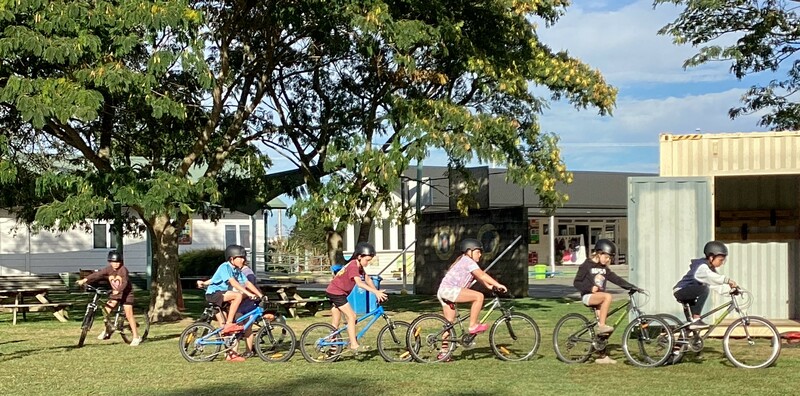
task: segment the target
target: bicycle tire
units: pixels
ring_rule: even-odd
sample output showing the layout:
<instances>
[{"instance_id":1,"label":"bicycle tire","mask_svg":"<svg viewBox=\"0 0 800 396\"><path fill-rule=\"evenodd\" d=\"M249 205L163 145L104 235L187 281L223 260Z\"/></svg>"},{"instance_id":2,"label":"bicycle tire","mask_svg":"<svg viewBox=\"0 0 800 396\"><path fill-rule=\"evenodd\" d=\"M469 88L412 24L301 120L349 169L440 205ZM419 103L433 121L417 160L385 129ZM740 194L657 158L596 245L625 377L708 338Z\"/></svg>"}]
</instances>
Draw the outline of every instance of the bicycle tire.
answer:
<instances>
[{"instance_id":1,"label":"bicycle tire","mask_svg":"<svg viewBox=\"0 0 800 396\"><path fill-rule=\"evenodd\" d=\"M387 362L408 362L412 360L412 356L408 349L407 339L407 335L410 323L402 321L392 321L382 327L379 332L377 337L378 347L378 351L382 358Z\"/></svg>"},{"instance_id":2,"label":"bicycle tire","mask_svg":"<svg viewBox=\"0 0 800 396\"><path fill-rule=\"evenodd\" d=\"M673 351L674 341L671 327L668 323L660 318L656 315L642 315L631 321L626 327L623 333L622 346L623 351L628 361L633 365L638 367L647 368L657 367L662 365L670 359Z\"/></svg>"},{"instance_id":3,"label":"bicycle tire","mask_svg":"<svg viewBox=\"0 0 800 396\"><path fill-rule=\"evenodd\" d=\"M563 362L569 364L581 363L586 362L594 351L594 347L593 332L589 320L581 314L574 313L570 313L558 320L553 332L553 342L554 350L558 359Z\"/></svg>"},{"instance_id":4,"label":"bicycle tire","mask_svg":"<svg viewBox=\"0 0 800 396\"><path fill-rule=\"evenodd\" d=\"M273 322L264 326L257 332L254 346L257 354L264 362L285 362L289 360L295 352L296 346L296 336L292 329L285 324Z\"/></svg>"},{"instance_id":5,"label":"bicycle tire","mask_svg":"<svg viewBox=\"0 0 800 396\"><path fill-rule=\"evenodd\" d=\"M723 337L723 350L728 360L738 368L764 368L773 365L778 358L782 348L780 335L774 325L769 321L761 317L753 316L745 316L734 321L726 330Z\"/></svg>"},{"instance_id":6,"label":"bicycle tire","mask_svg":"<svg viewBox=\"0 0 800 396\"><path fill-rule=\"evenodd\" d=\"M86 338L93 325L94 318L95 314L95 309L87 308L87 309L81 325L81 332L77 346L81 348L84 344Z\"/></svg>"},{"instance_id":7,"label":"bicycle tire","mask_svg":"<svg viewBox=\"0 0 800 396\"><path fill-rule=\"evenodd\" d=\"M450 322L445 319L442 315L436 314L423 314L410 323L406 341L409 347L409 351L414 360L423 363L431 363L449 360L456 347L457 342L455 330Z\"/></svg>"},{"instance_id":8,"label":"bicycle tire","mask_svg":"<svg viewBox=\"0 0 800 396\"><path fill-rule=\"evenodd\" d=\"M181 355L189 362L202 362L214 360L220 353L222 346L222 339L219 333L209 337L208 340L219 342L219 344L211 344L205 345L197 343L197 340L208 335L214 331L214 327L206 323L201 323L195 322L187 327L181 334L178 342Z\"/></svg>"},{"instance_id":9,"label":"bicycle tire","mask_svg":"<svg viewBox=\"0 0 800 396\"><path fill-rule=\"evenodd\" d=\"M534 320L529 316L522 313L515 312L506 316L502 316L495 321L490 330L489 335L489 342L493 352L500 360L509 361L522 361L527 360L536 354L541 342L541 334L538 326ZM514 325L512 330L512 321Z\"/></svg>"},{"instance_id":10,"label":"bicycle tire","mask_svg":"<svg viewBox=\"0 0 800 396\"><path fill-rule=\"evenodd\" d=\"M314 323L304 330L300 339L300 351L306 361L313 363L329 363L338 360L341 355L344 345L341 344L342 340L341 334L331 335L338 330L330 324L324 323ZM320 343L326 340L337 343L334 345L321 345Z\"/></svg>"},{"instance_id":11,"label":"bicycle tire","mask_svg":"<svg viewBox=\"0 0 800 396\"><path fill-rule=\"evenodd\" d=\"M673 337L674 340L673 353L671 357L665 364L672 365L680 363L688 349L688 343L690 342L687 329L683 328L675 330L685 323L672 314L658 314L657 316L669 324L672 329Z\"/></svg>"}]
</instances>

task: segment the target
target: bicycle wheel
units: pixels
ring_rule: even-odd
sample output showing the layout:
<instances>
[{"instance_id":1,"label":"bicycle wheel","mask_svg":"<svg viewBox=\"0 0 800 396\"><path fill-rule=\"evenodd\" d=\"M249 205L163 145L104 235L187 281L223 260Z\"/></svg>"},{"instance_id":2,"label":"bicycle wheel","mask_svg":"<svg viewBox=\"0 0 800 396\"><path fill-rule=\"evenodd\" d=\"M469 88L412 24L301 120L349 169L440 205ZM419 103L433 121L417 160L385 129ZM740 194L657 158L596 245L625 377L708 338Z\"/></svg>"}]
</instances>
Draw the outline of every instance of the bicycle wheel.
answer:
<instances>
[{"instance_id":1,"label":"bicycle wheel","mask_svg":"<svg viewBox=\"0 0 800 396\"><path fill-rule=\"evenodd\" d=\"M540 331L537 325L533 319L527 315L520 313L512 313L508 316L503 316L497 319L492 326L489 333L489 342L493 352L500 359L506 361L520 361L529 359L535 355L539 347L541 339Z\"/></svg>"},{"instance_id":2,"label":"bicycle wheel","mask_svg":"<svg viewBox=\"0 0 800 396\"><path fill-rule=\"evenodd\" d=\"M409 347L409 351L414 360L424 363L429 363L448 360L455 349L457 341L456 334L452 324L447 321L444 317L438 314L423 314L414 320L409 326L406 342Z\"/></svg>"},{"instance_id":3,"label":"bicycle wheel","mask_svg":"<svg viewBox=\"0 0 800 396\"><path fill-rule=\"evenodd\" d=\"M671 326L674 343L672 357L664 364L678 364L682 359L685 353L688 349L689 341L690 343L688 332L686 328L677 329L684 323L675 316L668 314L658 314L657 316Z\"/></svg>"},{"instance_id":4,"label":"bicycle wheel","mask_svg":"<svg viewBox=\"0 0 800 396\"><path fill-rule=\"evenodd\" d=\"M379 332L377 337L378 347L378 352L385 361L390 362L409 362L412 358L407 346L407 335L410 324L402 321L392 321L383 326Z\"/></svg>"},{"instance_id":5,"label":"bicycle wheel","mask_svg":"<svg viewBox=\"0 0 800 396\"><path fill-rule=\"evenodd\" d=\"M656 367L665 363L672 355L674 342L670 325L657 316L649 315L642 315L630 322L626 327L623 334L622 344L623 352L630 363L638 367Z\"/></svg>"},{"instance_id":6,"label":"bicycle wheel","mask_svg":"<svg viewBox=\"0 0 800 396\"><path fill-rule=\"evenodd\" d=\"M740 368L761 368L768 367L775 363L781 351L781 340L778 332L774 325L763 317L747 316L736 320L728 327L723 337L723 349L726 356L731 363Z\"/></svg>"},{"instance_id":7,"label":"bicycle wheel","mask_svg":"<svg viewBox=\"0 0 800 396\"><path fill-rule=\"evenodd\" d=\"M554 350L558 359L563 362L568 364L577 363L582 363L588 360L594 351L593 342L593 336L590 323L582 314L572 313L566 315L559 320L554 328L553 337Z\"/></svg>"},{"instance_id":8,"label":"bicycle wheel","mask_svg":"<svg viewBox=\"0 0 800 396\"><path fill-rule=\"evenodd\" d=\"M295 351L296 336L292 329L286 325L282 323L273 322L268 324L260 329L256 335L255 346L256 352L261 359L267 362L284 362L289 360L293 355Z\"/></svg>"},{"instance_id":9,"label":"bicycle wheel","mask_svg":"<svg viewBox=\"0 0 800 396\"><path fill-rule=\"evenodd\" d=\"M87 309L81 325L81 332L77 346L81 348L84 344L87 335L91 329L93 324L95 314L95 310L87 307Z\"/></svg>"},{"instance_id":10,"label":"bicycle wheel","mask_svg":"<svg viewBox=\"0 0 800 396\"><path fill-rule=\"evenodd\" d=\"M306 328L302 334L300 341L300 350L302 355L308 362L317 363L329 363L337 360L341 355L344 345L340 334L333 334L338 330L331 325L326 323L315 323Z\"/></svg>"},{"instance_id":11,"label":"bicycle wheel","mask_svg":"<svg viewBox=\"0 0 800 396\"><path fill-rule=\"evenodd\" d=\"M120 318L121 324L117 326L117 330L125 343L130 344L133 338L132 331L130 324L124 314L125 313L120 313ZM142 341L146 340L147 336L149 332L150 323L149 316L149 312L146 312L141 322L137 321L137 330L138 334Z\"/></svg>"},{"instance_id":12,"label":"bicycle wheel","mask_svg":"<svg viewBox=\"0 0 800 396\"><path fill-rule=\"evenodd\" d=\"M224 342L219 333L209 336L216 328L206 323L195 322L187 327L181 334L179 338L179 347L181 355L189 362L196 362L211 361L219 354Z\"/></svg>"}]
</instances>

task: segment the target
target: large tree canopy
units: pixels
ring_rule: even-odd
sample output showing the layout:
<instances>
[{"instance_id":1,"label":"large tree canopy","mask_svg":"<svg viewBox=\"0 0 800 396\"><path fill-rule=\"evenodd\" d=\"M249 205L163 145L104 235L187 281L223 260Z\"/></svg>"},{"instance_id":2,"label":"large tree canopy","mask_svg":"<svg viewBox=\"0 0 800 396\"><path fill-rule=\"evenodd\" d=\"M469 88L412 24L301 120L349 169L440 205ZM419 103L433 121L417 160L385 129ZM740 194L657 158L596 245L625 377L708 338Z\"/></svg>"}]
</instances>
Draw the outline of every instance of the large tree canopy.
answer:
<instances>
[{"instance_id":1,"label":"large tree canopy","mask_svg":"<svg viewBox=\"0 0 800 396\"><path fill-rule=\"evenodd\" d=\"M156 264L151 305L157 320L179 318L176 303L177 235L191 214L202 213L214 218L217 205L252 209L285 192L306 192L297 211L317 210L323 222L352 220L352 213L372 214L399 184L401 170L433 148L445 150L455 167L477 160L506 165L514 182L534 186L548 207L565 199L553 189L557 181L570 181L553 135L539 131L537 117L549 99L533 96L531 87L549 88L553 99L567 99L579 108L594 107L603 115L612 109L617 91L605 83L599 72L564 53L553 52L536 36L536 25L555 23L567 4L559 0L406 1L306 0L279 1L83 0L68 1L0 0L0 125L9 137L0 165L0 182L9 183L11 173L26 168L26 182L42 205L35 208L35 225L64 231L89 219L110 218L131 224L142 221L149 232ZM276 155L290 160L294 166L286 172L270 172ZM29 201L17 200L15 209L33 211ZM114 212L120 205L129 212Z\"/></svg>"},{"instance_id":2,"label":"large tree canopy","mask_svg":"<svg viewBox=\"0 0 800 396\"><path fill-rule=\"evenodd\" d=\"M800 50L800 17L797 12L800 7L800 1L794 0L762 1L750 0L655 0L655 6L668 3L686 7L676 20L662 28L658 33L672 36L676 44L688 44L701 47L697 54L685 61L684 66L690 67L716 61L731 62L730 72L739 79L762 72L785 72L785 78L776 78L765 84L752 86L742 98L743 106L733 108L728 112L731 118L758 112L764 112L759 125L779 130L800 130L800 106L798 92L800 88L800 60L797 55Z\"/></svg>"}]
</instances>

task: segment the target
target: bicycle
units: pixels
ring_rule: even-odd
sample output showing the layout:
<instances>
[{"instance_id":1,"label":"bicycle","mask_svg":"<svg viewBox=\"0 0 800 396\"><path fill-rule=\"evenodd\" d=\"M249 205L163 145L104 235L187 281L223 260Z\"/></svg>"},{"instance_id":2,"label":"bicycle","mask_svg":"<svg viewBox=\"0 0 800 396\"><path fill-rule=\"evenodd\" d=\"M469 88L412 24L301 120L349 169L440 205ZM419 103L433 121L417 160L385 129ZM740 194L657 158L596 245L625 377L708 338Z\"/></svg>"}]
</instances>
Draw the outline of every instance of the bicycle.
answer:
<instances>
[{"instance_id":1,"label":"bicycle","mask_svg":"<svg viewBox=\"0 0 800 396\"><path fill-rule=\"evenodd\" d=\"M209 323L213 316L208 316L208 321L198 321L191 324L182 332L179 338L179 347L181 355L189 362L196 362L211 361L221 354L228 353L238 346L238 342L244 338L244 333L256 323L259 323L261 327L255 335L254 346L255 352L265 362L284 362L289 360L295 352L296 335L288 325L275 321L269 321L264 318L265 310L269 303L267 298L263 297L260 302L255 308L238 318L235 322L243 325L243 330L232 334L222 335L222 327L216 328Z\"/></svg>"},{"instance_id":2,"label":"bicycle","mask_svg":"<svg viewBox=\"0 0 800 396\"><path fill-rule=\"evenodd\" d=\"M469 319L468 315L462 317L457 309L455 321L451 323L441 314L431 313L421 315L411 323L406 342L410 346L409 351L414 360L424 363L448 361L458 345L466 349L473 348L477 334L469 334L463 323ZM493 299L482 308L490 308L478 323L484 323L494 310L499 309L502 314L493 323L489 331L489 341L491 349L495 356L501 360L508 361L518 361L527 360L536 354L540 344L541 334L538 326L532 318L524 313L514 312L514 308L504 306L496 288L492 290Z\"/></svg>"},{"instance_id":3,"label":"bicycle","mask_svg":"<svg viewBox=\"0 0 800 396\"><path fill-rule=\"evenodd\" d=\"M680 362L687 351L698 353L703 350L705 341L709 336L731 312L736 312L740 318L735 320L727 327L722 339L723 350L726 357L734 366L741 368L762 368L771 366L778 358L782 349L780 335L774 325L765 318L747 315L745 311L751 302L751 293L736 286L728 294L730 300L701 316L700 321L720 311L724 312L706 329L690 329L691 321L691 316L689 304L694 301L678 301L682 304L686 321L682 322L673 316L663 314L679 324L671 329L675 340L675 348L671 362L674 364ZM741 303L736 297L741 297Z\"/></svg>"},{"instance_id":4,"label":"bicycle","mask_svg":"<svg viewBox=\"0 0 800 396\"><path fill-rule=\"evenodd\" d=\"M674 342L671 332L666 330L670 328L668 322L656 315L646 315L640 310L640 305L634 295L639 292L646 296L646 291L633 289L628 291L628 301L609 312L607 318L611 317L618 312L632 313L635 317L624 329L622 341L622 348L627 360L633 365L641 367L653 367L660 366L670 358ZM597 306L589 306L595 317L595 321L590 321L584 316L578 313L567 314L558 321L554 329L553 338L554 349L557 357L560 361L570 364L586 362L594 352L604 351L613 332L600 334L595 331L595 327L599 322ZM616 329L627 316L620 315L612 325Z\"/></svg>"},{"instance_id":5,"label":"bicycle","mask_svg":"<svg viewBox=\"0 0 800 396\"><path fill-rule=\"evenodd\" d=\"M303 356L308 362L319 363L334 362L342 356L345 346L350 345L346 335L347 327L346 325L338 329L327 323L314 323L304 330L300 338L301 352ZM371 318L367 323L358 333L356 337L360 340L369 329L380 317L387 323L379 330L377 338L379 355L387 362L405 362L410 361L411 357L408 351L405 335L409 327L409 322L391 320L380 303L375 309L356 320L357 324ZM346 337L341 337L344 332Z\"/></svg>"},{"instance_id":6,"label":"bicycle","mask_svg":"<svg viewBox=\"0 0 800 396\"><path fill-rule=\"evenodd\" d=\"M118 332L125 343L130 344L133 339L130 324L127 322L122 302L120 300L110 312L104 314L105 337L110 338L114 331ZM106 305L107 301L99 301L103 304L97 304L102 296L110 296L111 290L102 289L86 284L86 289L95 292L92 300L88 303L81 327L81 334L77 346L82 347L88 334L92 327L97 309ZM139 335L142 341L146 340L150 325L149 314L147 311L144 315L143 325L137 322Z\"/></svg>"}]
</instances>

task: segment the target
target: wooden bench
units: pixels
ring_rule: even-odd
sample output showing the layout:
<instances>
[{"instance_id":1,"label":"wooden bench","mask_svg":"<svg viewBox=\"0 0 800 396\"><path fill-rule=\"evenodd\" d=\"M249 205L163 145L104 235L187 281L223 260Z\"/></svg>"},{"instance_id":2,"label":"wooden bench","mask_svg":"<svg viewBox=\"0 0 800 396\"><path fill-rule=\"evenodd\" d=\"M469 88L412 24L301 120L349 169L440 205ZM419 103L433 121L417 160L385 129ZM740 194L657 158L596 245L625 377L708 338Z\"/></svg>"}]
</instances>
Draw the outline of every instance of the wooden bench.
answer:
<instances>
[{"instance_id":1,"label":"wooden bench","mask_svg":"<svg viewBox=\"0 0 800 396\"><path fill-rule=\"evenodd\" d=\"M66 322L68 317L67 308L71 307L72 303L65 303L53 302L48 299L48 292L67 292L68 288L59 274L42 274L38 275L0 276L0 300L14 300L6 303L0 303L0 309L11 309L13 325L17 323L17 314L21 312L24 320L26 312L36 312L44 310L54 310L53 314L59 321ZM35 297L36 302L26 303L25 297Z\"/></svg>"},{"instance_id":2,"label":"wooden bench","mask_svg":"<svg viewBox=\"0 0 800 396\"><path fill-rule=\"evenodd\" d=\"M279 284L259 281L258 286L268 297L272 303L282 306L288 312L290 317L297 317L297 308L305 308L314 316L328 300L327 298L304 298L297 293L297 285L290 283Z\"/></svg>"}]
</instances>

